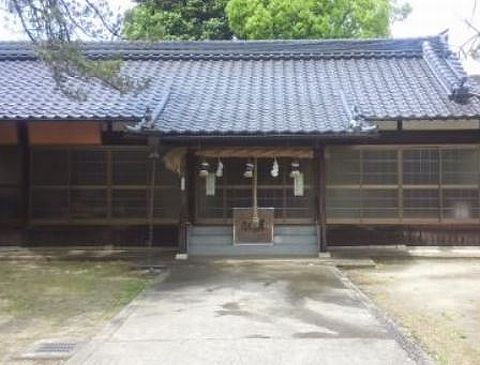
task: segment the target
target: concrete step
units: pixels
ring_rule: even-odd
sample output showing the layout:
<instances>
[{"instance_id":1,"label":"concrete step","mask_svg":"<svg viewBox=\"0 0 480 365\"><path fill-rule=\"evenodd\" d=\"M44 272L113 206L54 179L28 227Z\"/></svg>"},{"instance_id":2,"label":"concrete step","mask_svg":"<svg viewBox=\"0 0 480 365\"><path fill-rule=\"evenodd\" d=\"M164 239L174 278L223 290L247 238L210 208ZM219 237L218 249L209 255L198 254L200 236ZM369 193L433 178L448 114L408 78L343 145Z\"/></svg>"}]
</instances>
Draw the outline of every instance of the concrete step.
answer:
<instances>
[{"instance_id":1,"label":"concrete step","mask_svg":"<svg viewBox=\"0 0 480 365\"><path fill-rule=\"evenodd\" d=\"M208 240L198 239L198 237L191 237L189 241L189 247L196 246L206 247L207 246L229 246L233 245L233 239L219 236L214 236ZM281 246L295 246L295 247L304 245L307 246L314 246L317 244L316 239L307 237L307 239L294 241L281 238L276 238L273 242L274 245ZM256 245L257 243L253 243L251 244ZM263 243L258 243L260 245Z\"/></svg>"},{"instance_id":2,"label":"concrete step","mask_svg":"<svg viewBox=\"0 0 480 365\"><path fill-rule=\"evenodd\" d=\"M274 235L286 235L290 236L309 235L316 235L316 227L312 225L305 226L301 225L296 226L288 225L276 225L274 228ZM230 226L193 226L191 230L192 235L233 235L233 228Z\"/></svg>"},{"instance_id":3,"label":"concrete step","mask_svg":"<svg viewBox=\"0 0 480 365\"><path fill-rule=\"evenodd\" d=\"M190 248L194 245L203 246L214 246L229 245L233 244L233 240L231 235L190 235L188 242Z\"/></svg>"},{"instance_id":4,"label":"concrete step","mask_svg":"<svg viewBox=\"0 0 480 365\"><path fill-rule=\"evenodd\" d=\"M191 234L197 236L208 235L206 236L221 235L232 235L233 233L233 228L230 226L193 226L191 229Z\"/></svg>"},{"instance_id":5,"label":"concrete step","mask_svg":"<svg viewBox=\"0 0 480 365\"><path fill-rule=\"evenodd\" d=\"M274 229L274 231L275 235L294 236L306 235L307 236L316 236L316 227L312 225L306 226L300 226L302 225L294 226L285 226L277 225Z\"/></svg>"},{"instance_id":6,"label":"concrete step","mask_svg":"<svg viewBox=\"0 0 480 365\"><path fill-rule=\"evenodd\" d=\"M221 256L225 257L227 256L231 257L246 256L272 256L270 257L279 256L291 257L300 256L314 256L318 255L318 251L316 245L300 245L296 246L286 245L258 245L251 245L205 246L189 246L189 255L194 256Z\"/></svg>"},{"instance_id":7,"label":"concrete step","mask_svg":"<svg viewBox=\"0 0 480 365\"><path fill-rule=\"evenodd\" d=\"M274 238L274 243L277 244L316 244L316 236L312 235L297 235L299 236L291 235L275 235Z\"/></svg>"},{"instance_id":8,"label":"concrete step","mask_svg":"<svg viewBox=\"0 0 480 365\"><path fill-rule=\"evenodd\" d=\"M189 245L208 246L231 245L233 244L233 237L229 235L217 236L210 236L204 235L198 236L194 235L189 237ZM274 236L274 244L281 245L316 245L316 236Z\"/></svg>"},{"instance_id":9,"label":"concrete step","mask_svg":"<svg viewBox=\"0 0 480 365\"><path fill-rule=\"evenodd\" d=\"M316 255L318 252L315 226L276 226L274 232L274 240L273 244L249 244L233 245L233 230L231 226L195 226L190 230L188 251L190 255L195 256L276 256L309 256Z\"/></svg>"}]
</instances>

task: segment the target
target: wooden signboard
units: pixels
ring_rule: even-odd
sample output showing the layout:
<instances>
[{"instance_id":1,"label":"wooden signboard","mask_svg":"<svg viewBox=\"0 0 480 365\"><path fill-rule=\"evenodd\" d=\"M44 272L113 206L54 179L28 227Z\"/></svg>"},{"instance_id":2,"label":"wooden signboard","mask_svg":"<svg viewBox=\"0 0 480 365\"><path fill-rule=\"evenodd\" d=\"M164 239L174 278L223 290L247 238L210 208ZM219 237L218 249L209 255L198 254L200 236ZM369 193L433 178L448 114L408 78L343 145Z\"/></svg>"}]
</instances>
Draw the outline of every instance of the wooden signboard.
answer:
<instances>
[{"instance_id":1,"label":"wooden signboard","mask_svg":"<svg viewBox=\"0 0 480 365\"><path fill-rule=\"evenodd\" d=\"M234 244L273 244L274 218L274 208L258 208L259 223L257 227L254 225L252 220L253 212L253 208L233 208L233 240Z\"/></svg>"}]
</instances>

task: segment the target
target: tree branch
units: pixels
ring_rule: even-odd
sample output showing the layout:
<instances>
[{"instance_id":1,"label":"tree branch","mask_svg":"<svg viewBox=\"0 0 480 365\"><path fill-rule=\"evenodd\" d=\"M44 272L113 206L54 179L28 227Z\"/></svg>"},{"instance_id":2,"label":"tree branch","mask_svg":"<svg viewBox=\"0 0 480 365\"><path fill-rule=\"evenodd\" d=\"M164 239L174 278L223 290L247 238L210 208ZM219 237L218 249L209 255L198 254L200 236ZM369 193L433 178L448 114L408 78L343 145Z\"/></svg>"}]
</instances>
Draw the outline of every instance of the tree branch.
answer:
<instances>
[{"instance_id":1,"label":"tree branch","mask_svg":"<svg viewBox=\"0 0 480 365\"><path fill-rule=\"evenodd\" d=\"M85 0L85 1L92 9L99 18L102 23L108 31L112 34L117 37L120 37L120 33L119 35L118 30L113 29L110 24L106 21L103 15L99 10L95 4L94 4L89 0Z\"/></svg>"}]
</instances>

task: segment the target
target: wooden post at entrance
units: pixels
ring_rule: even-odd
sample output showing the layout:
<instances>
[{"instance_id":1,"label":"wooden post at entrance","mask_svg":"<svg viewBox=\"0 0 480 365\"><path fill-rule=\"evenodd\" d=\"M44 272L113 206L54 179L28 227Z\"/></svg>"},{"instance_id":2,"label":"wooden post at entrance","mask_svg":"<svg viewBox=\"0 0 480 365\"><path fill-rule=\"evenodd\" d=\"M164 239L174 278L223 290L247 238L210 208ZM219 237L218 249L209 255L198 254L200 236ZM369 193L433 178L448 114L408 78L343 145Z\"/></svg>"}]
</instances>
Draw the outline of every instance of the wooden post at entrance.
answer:
<instances>
[{"instance_id":1,"label":"wooden post at entrance","mask_svg":"<svg viewBox=\"0 0 480 365\"><path fill-rule=\"evenodd\" d=\"M327 252L328 248L327 237L326 203L326 170L325 149L325 145L316 145L314 152L314 166L315 176L316 198L316 214L317 236L319 252Z\"/></svg>"},{"instance_id":2,"label":"wooden post at entrance","mask_svg":"<svg viewBox=\"0 0 480 365\"><path fill-rule=\"evenodd\" d=\"M186 156L186 175L187 177L186 182L187 204L188 209L187 210L187 220L188 224L193 224L195 217L195 193L196 189L195 185L197 172L196 163L196 159L193 150L189 149Z\"/></svg>"},{"instance_id":3,"label":"wooden post at entrance","mask_svg":"<svg viewBox=\"0 0 480 365\"><path fill-rule=\"evenodd\" d=\"M178 237L179 239L179 254L184 255L188 254L188 233L189 227L193 224L195 211L195 173L196 173L194 152L190 148L187 152L185 159L185 189L182 193L182 197L180 214L179 231Z\"/></svg>"},{"instance_id":4,"label":"wooden post at entrance","mask_svg":"<svg viewBox=\"0 0 480 365\"><path fill-rule=\"evenodd\" d=\"M255 228L259 226L258 203L258 178L257 173L258 175L258 169L257 165L258 163L258 159L254 157L254 165L252 183L252 223Z\"/></svg>"},{"instance_id":5,"label":"wooden post at entrance","mask_svg":"<svg viewBox=\"0 0 480 365\"><path fill-rule=\"evenodd\" d=\"M150 151L149 158L151 163L150 178L149 198L148 215L149 226L147 243L150 250L152 249L154 241L154 236L155 204L156 189L157 167L158 161L160 157L158 149L159 142L158 138L151 137L148 142L150 147Z\"/></svg>"}]
</instances>

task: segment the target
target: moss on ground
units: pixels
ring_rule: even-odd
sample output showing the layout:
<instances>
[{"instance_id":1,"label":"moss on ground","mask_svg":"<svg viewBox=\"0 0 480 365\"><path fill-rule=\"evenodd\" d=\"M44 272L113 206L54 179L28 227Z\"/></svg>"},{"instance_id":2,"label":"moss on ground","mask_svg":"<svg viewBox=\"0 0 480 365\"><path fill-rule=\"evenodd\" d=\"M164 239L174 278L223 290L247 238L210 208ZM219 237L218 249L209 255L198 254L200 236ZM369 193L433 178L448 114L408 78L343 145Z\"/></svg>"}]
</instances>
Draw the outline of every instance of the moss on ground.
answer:
<instances>
[{"instance_id":1,"label":"moss on ground","mask_svg":"<svg viewBox=\"0 0 480 365\"><path fill-rule=\"evenodd\" d=\"M137 270L132 270L128 263L119 261L77 261L34 260L30 261L0 261L0 363L14 363L8 357L30 343L40 339L57 338L70 338L84 340L95 333L123 307L142 291L151 281L148 276Z\"/></svg>"}]
</instances>

